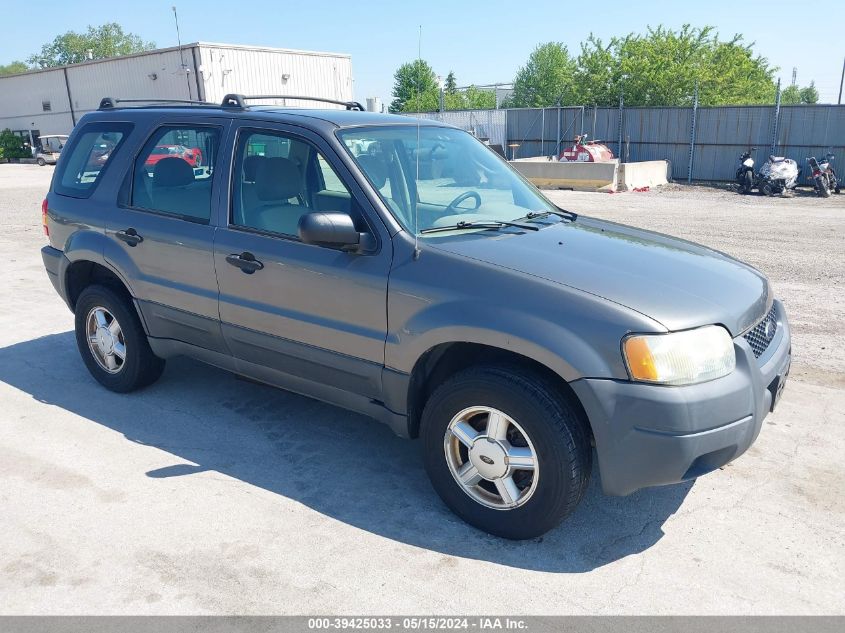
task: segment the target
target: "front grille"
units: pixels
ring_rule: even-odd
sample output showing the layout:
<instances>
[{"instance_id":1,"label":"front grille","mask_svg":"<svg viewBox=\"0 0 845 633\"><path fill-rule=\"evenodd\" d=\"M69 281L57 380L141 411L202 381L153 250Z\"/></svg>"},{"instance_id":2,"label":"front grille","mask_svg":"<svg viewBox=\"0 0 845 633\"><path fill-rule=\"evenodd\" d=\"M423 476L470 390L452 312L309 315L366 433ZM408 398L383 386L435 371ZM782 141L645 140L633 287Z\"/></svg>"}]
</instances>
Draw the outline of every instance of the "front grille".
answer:
<instances>
[{"instance_id":1,"label":"front grille","mask_svg":"<svg viewBox=\"0 0 845 633\"><path fill-rule=\"evenodd\" d=\"M745 340L747 341L753 352L755 358L759 358L766 350L776 334L778 326L775 307L774 304L767 315L756 325L744 335Z\"/></svg>"}]
</instances>

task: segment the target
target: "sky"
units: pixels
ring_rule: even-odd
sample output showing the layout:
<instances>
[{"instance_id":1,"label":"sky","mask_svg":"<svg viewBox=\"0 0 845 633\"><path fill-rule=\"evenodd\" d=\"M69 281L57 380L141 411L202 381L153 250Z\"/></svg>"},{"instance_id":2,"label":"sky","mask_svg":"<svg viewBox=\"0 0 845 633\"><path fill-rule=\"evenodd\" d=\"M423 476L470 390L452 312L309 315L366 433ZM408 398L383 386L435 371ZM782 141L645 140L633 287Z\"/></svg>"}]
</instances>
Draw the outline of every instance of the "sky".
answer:
<instances>
[{"instance_id":1,"label":"sky","mask_svg":"<svg viewBox=\"0 0 845 633\"><path fill-rule=\"evenodd\" d=\"M177 6L183 43L202 41L338 52L352 55L355 99L378 96L387 104L390 100L394 72L399 65L416 58L420 25L422 55L443 78L451 70L456 73L458 85L510 82L538 43L561 41L575 54L590 31L604 40L631 32L644 32L647 26L714 25L725 40L740 32L748 42L755 42L755 51L769 59L787 86L796 66L799 86L815 80L822 102L836 103L845 50L845 1L835 0L822 3L825 19L818 19L812 2L772 0L623 1L513 0L416 0L412 2L373 0L275 0L147 0L128 2L124 0L39 0L35 2L0 0L5 26L0 44L0 64L27 57L60 33L113 21L163 48L177 44L171 5Z\"/></svg>"}]
</instances>

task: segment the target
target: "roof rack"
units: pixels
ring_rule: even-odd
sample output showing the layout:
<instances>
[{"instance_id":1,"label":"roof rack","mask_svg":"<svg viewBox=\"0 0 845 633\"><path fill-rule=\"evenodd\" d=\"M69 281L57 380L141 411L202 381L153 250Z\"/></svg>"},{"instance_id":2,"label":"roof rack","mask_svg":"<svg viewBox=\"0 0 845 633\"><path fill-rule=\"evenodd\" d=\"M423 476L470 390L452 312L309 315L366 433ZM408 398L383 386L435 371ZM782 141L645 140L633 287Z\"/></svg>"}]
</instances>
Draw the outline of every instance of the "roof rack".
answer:
<instances>
[{"instance_id":1,"label":"roof rack","mask_svg":"<svg viewBox=\"0 0 845 633\"><path fill-rule=\"evenodd\" d=\"M100 102L98 110L114 109L120 103L142 103L155 104L164 103L200 105L215 105L208 102L195 100L179 99L122 99L118 98L104 97Z\"/></svg>"},{"instance_id":2,"label":"roof rack","mask_svg":"<svg viewBox=\"0 0 845 633\"><path fill-rule=\"evenodd\" d=\"M242 109L247 109L246 101L255 100L268 99L301 100L328 103L344 106L348 110L353 110L364 111L365 109L358 101L345 101L319 97L288 95L262 95L246 96L238 94L227 94L223 100L221 106L225 108Z\"/></svg>"}]
</instances>

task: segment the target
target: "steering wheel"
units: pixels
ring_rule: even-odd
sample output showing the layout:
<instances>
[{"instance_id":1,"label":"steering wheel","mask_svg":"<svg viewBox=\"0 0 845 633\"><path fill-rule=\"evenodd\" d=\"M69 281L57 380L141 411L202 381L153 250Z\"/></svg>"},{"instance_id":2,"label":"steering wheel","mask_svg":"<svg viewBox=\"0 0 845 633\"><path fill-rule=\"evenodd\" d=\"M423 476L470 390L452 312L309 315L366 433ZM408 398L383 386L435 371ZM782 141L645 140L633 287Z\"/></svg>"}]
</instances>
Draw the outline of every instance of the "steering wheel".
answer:
<instances>
[{"instance_id":1,"label":"steering wheel","mask_svg":"<svg viewBox=\"0 0 845 633\"><path fill-rule=\"evenodd\" d=\"M475 191L466 191L455 198L446 208L443 214L444 216L448 216L456 211L459 204L464 201L471 198L475 200L475 207L466 210L474 211L480 208L482 200L479 194Z\"/></svg>"}]
</instances>

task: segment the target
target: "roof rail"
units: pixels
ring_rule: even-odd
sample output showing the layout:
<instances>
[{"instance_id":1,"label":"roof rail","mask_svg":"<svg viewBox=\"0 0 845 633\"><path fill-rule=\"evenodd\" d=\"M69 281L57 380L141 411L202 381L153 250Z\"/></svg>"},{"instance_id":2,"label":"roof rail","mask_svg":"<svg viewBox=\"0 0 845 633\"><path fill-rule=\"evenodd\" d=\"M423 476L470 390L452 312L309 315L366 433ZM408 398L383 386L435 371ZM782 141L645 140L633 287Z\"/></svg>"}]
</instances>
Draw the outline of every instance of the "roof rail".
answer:
<instances>
[{"instance_id":1,"label":"roof rail","mask_svg":"<svg viewBox=\"0 0 845 633\"><path fill-rule=\"evenodd\" d=\"M223 100L221 106L225 108L230 108L245 109L247 106L245 101L265 99L276 99L314 101L339 105L343 106L348 110L353 110L364 111L365 109L358 101L345 101L319 97L288 95L260 95L246 96L238 94L227 94Z\"/></svg>"},{"instance_id":2,"label":"roof rail","mask_svg":"<svg viewBox=\"0 0 845 633\"><path fill-rule=\"evenodd\" d=\"M115 108L120 103L146 103L150 104L167 103L181 104L202 105L214 105L208 102L195 100L181 99L122 99L118 98L104 97L100 102L98 110L106 110Z\"/></svg>"}]
</instances>

